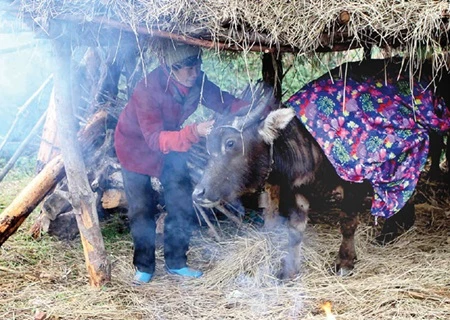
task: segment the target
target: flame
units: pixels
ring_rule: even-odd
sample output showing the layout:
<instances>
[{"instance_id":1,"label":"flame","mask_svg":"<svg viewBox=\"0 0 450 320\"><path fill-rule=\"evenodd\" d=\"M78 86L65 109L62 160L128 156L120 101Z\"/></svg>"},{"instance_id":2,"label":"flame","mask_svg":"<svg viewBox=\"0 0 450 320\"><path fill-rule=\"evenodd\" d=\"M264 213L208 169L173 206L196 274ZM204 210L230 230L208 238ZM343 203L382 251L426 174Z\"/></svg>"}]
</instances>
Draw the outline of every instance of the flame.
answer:
<instances>
[{"instance_id":1,"label":"flame","mask_svg":"<svg viewBox=\"0 0 450 320\"><path fill-rule=\"evenodd\" d=\"M321 306L321 307L324 311L326 315L326 320L336 320L336 317L332 314L331 309L332 305L330 301L325 301Z\"/></svg>"}]
</instances>

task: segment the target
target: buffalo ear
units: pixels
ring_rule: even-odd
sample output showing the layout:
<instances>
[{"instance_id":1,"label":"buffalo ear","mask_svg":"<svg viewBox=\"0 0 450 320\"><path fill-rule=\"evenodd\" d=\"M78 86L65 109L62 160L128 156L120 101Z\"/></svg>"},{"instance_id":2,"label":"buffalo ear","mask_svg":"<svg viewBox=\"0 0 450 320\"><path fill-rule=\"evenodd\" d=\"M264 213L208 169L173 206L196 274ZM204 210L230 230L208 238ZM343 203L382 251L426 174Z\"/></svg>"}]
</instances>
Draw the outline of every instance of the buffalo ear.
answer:
<instances>
[{"instance_id":1,"label":"buffalo ear","mask_svg":"<svg viewBox=\"0 0 450 320\"><path fill-rule=\"evenodd\" d=\"M289 122L295 117L295 113L294 109L290 108L280 108L269 113L260 126L261 127L257 130L262 137L265 142L269 144L273 143L276 138L278 137L281 130L285 129Z\"/></svg>"}]
</instances>

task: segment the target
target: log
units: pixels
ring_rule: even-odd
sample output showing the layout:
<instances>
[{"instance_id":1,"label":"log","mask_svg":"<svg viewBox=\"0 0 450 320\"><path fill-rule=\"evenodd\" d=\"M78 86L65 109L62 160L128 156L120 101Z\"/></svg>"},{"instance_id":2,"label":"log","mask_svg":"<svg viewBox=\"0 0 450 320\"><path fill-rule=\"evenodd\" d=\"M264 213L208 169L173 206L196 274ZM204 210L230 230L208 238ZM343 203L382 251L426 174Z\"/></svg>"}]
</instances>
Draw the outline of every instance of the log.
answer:
<instances>
[{"instance_id":1,"label":"log","mask_svg":"<svg viewBox=\"0 0 450 320\"><path fill-rule=\"evenodd\" d=\"M47 198L41 209L42 213L49 217L51 221L55 219L59 213L63 213L71 210L71 205L69 201L68 202L69 194L67 191L55 190Z\"/></svg>"},{"instance_id":2,"label":"log","mask_svg":"<svg viewBox=\"0 0 450 320\"><path fill-rule=\"evenodd\" d=\"M70 194L71 192L71 203L74 210L79 231L84 250L86 268L89 276L89 282L92 287L100 287L111 280L111 265L107 258L98 218L96 207L95 198L89 183L81 150L77 137L76 124L71 101L71 89L70 82L66 80L70 78L70 65L71 53L68 39L60 38L56 37L53 43L56 52L55 71L55 100L57 108L57 119L60 126L58 131L61 150L64 159L64 163Z\"/></svg>"},{"instance_id":3,"label":"log","mask_svg":"<svg viewBox=\"0 0 450 320\"><path fill-rule=\"evenodd\" d=\"M64 174L64 169L62 157L58 156L48 163L44 168L19 194L13 201L0 215L0 246L13 234L14 234L22 223L46 195L62 177Z\"/></svg>"},{"instance_id":4,"label":"log","mask_svg":"<svg viewBox=\"0 0 450 320\"><path fill-rule=\"evenodd\" d=\"M127 201L126 196L124 190L118 189L107 189L103 194L101 199L102 207L105 209L122 208L127 207Z\"/></svg>"},{"instance_id":5,"label":"log","mask_svg":"<svg viewBox=\"0 0 450 320\"><path fill-rule=\"evenodd\" d=\"M41 138L41 142L38 153L37 158L37 165L36 172L39 172L48 162L59 154L59 151L57 139L57 133L56 110L56 106L54 100L54 90L52 90L47 110L47 114L43 129Z\"/></svg>"},{"instance_id":6,"label":"log","mask_svg":"<svg viewBox=\"0 0 450 320\"><path fill-rule=\"evenodd\" d=\"M44 167L28 185L19 194L0 216L0 247L13 234L14 234L23 222L36 207L65 175L63 161L61 156L56 156L44 166ZM92 150L91 145L97 142L104 137L105 125L108 113L104 110L99 110L88 122L84 128L80 131L79 140L83 150ZM30 231L33 237L37 238L46 222L39 218L32 227Z\"/></svg>"},{"instance_id":7,"label":"log","mask_svg":"<svg viewBox=\"0 0 450 320\"><path fill-rule=\"evenodd\" d=\"M282 83L283 71L281 54L276 55L272 52L270 53L264 53L262 57L262 78L265 83L274 88L274 96L281 102L282 94Z\"/></svg>"},{"instance_id":8,"label":"log","mask_svg":"<svg viewBox=\"0 0 450 320\"><path fill-rule=\"evenodd\" d=\"M99 139L104 136L105 126L107 119L107 112L103 110L100 110L90 118L87 123L85 127L80 130L78 137L80 143L82 147L84 154L87 150L91 151L93 149L92 144L97 143ZM47 231L51 220L56 218L52 215L47 217L47 213L43 210L30 229L29 233L34 239L38 239L41 235L42 231ZM89 165L93 165L94 160L92 157L88 157ZM33 204L33 208L32 209L40 203L38 202ZM50 187L53 189L59 181ZM118 181L116 186L122 186ZM65 176L63 171L61 179Z\"/></svg>"}]
</instances>

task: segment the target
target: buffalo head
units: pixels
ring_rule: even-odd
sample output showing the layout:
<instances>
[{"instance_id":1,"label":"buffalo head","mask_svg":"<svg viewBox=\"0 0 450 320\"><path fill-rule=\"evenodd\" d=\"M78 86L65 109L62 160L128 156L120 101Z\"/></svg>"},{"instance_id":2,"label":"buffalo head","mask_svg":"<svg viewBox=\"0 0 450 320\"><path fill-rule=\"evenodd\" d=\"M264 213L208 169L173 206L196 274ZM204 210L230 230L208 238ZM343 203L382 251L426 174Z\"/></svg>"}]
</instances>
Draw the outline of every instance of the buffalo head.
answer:
<instances>
[{"instance_id":1,"label":"buffalo head","mask_svg":"<svg viewBox=\"0 0 450 320\"><path fill-rule=\"evenodd\" d=\"M193 201L202 206L212 207L223 201L233 201L244 193L256 191L264 183L272 169L273 155L273 144L280 131L284 129L294 116L294 111L289 108L278 109L267 114L273 106L273 90L264 87L259 93L261 97L248 108L235 115L230 115L216 119L214 127L207 139L207 148L210 157L202 177L193 192Z\"/></svg>"}]
</instances>

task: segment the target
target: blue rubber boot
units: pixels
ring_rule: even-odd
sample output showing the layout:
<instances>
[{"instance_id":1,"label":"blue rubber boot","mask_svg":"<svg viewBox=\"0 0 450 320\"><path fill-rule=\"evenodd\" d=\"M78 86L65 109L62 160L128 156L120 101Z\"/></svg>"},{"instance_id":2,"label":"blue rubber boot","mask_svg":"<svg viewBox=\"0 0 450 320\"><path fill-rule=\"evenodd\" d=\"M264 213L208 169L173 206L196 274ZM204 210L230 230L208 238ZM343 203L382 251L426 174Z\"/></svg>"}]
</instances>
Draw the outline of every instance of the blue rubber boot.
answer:
<instances>
[{"instance_id":1,"label":"blue rubber boot","mask_svg":"<svg viewBox=\"0 0 450 320\"><path fill-rule=\"evenodd\" d=\"M169 274L177 275L185 277L196 278L198 278L202 276L203 274L204 273L198 270L192 269L188 267L184 267L179 269L171 269L166 266L166 269Z\"/></svg>"},{"instance_id":2,"label":"blue rubber boot","mask_svg":"<svg viewBox=\"0 0 450 320\"><path fill-rule=\"evenodd\" d=\"M133 280L133 284L138 285L144 284L150 282L153 276L153 274L151 273L142 272L138 270L137 269Z\"/></svg>"}]
</instances>

